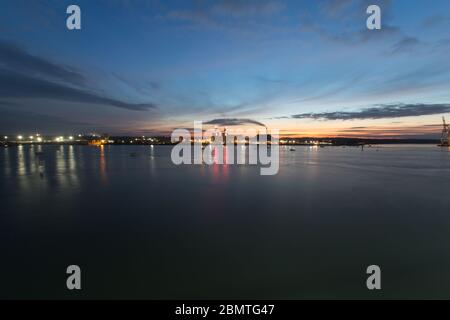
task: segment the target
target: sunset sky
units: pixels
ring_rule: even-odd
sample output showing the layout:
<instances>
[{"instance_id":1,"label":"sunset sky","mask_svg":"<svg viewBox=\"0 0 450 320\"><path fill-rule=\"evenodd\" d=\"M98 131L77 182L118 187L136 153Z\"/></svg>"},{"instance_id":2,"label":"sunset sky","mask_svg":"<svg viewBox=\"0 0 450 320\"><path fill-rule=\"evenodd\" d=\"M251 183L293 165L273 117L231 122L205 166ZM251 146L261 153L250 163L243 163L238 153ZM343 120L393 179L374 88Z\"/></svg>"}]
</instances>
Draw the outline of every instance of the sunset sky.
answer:
<instances>
[{"instance_id":1,"label":"sunset sky","mask_svg":"<svg viewBox=\"0 0 450 320\"><path fill-rule=\"evenodd\" d=\"M450 0L382 0L255 1L221 0L214 1L102 0L75 1L55 0L0 0L0 134L29 133L67 134L91 132L146 135L170 133L174 128L192 128L194 120L221 126L246 126L263 124L280 130L282 135L305 136L412 137L439 138L442 115L450 117ZM80 5L82 13L82 30L69 31L66 27L66 7L71 4ZM376 3L382 8L382 30L366 30L366 7Z\"/></svg>"}]
</instances>

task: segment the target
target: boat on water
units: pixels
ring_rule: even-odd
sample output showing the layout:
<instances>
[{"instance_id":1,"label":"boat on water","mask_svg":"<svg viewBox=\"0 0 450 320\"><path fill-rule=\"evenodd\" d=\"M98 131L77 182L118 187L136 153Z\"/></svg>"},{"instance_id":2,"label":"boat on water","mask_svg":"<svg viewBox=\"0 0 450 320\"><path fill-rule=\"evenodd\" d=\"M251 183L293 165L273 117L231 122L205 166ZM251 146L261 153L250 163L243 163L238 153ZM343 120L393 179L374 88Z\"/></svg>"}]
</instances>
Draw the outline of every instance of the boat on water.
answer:
<instances>
[{"instance_id":1,"label":"boat on water","mask_svg":"<svg viewBox=\"0 0 450 320\"><path fill-rule=\"evenodd\" d=\"M294 148L290 148L290 151L296 151L296 149Z\"/></svg>"},{"instance_id":2,"label":"boat on water","mask_svg":"<svg viewBox=\"0 0 450 320\"><path fill-rule=\"evenodd\" d=\"M443 129L441 139L441 144L438 146L443 147L449 147L449 126L450 125L446 124L445 117L443 117Z\"/></svg>"}]
</instances>

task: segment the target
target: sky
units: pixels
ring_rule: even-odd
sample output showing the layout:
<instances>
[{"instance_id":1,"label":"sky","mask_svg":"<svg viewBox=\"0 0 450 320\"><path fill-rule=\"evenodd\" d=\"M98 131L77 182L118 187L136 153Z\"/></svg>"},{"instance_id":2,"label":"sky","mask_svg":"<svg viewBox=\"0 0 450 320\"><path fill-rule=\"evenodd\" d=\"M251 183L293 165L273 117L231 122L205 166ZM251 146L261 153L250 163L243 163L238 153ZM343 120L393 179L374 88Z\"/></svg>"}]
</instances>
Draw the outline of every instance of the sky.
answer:
<instances>
[{"instance_id":1,"label":"sky","mask_svg":"<svg viewBox=\"0 0 450 320\"><path fill-rule=\"evenodd\" d=\"M440 136L442 116L450 117L450 1L446 0L295 0L291 1L259 0L172 0L0 0L0 134L73 134L94 132L115 135L165 135L177 128L192 128L195 121L202 121L206 126L231 127L264 126L280 130L282 136L436 138ZM81 9L81 30L67 30L66 25L66 7L76 3ZM382 30L367 30L367 7L372 4L380 5L382 16Z\"/></svg>"}]
</instances>

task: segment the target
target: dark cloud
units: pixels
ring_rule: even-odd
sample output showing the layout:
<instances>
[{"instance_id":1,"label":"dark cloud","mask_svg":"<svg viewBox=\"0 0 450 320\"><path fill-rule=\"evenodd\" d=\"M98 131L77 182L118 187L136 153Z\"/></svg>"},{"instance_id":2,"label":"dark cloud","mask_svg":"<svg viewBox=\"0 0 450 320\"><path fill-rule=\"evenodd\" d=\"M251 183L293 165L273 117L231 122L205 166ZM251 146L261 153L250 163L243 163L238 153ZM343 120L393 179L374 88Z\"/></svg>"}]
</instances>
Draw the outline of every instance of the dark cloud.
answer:
<instances>
[{"instance_id":1,"label":"dark cloud","mask_svg":"<svg viewBox=\"0 0 450 320\"><path fill-rule=\"evenodd\" d=\"M128 103L98 95L94 93L41 79L30 77L14 72L4 70L0 70L0 98L40 98L86 103L106 105L114 106L120 108L137 111L141 111L156 108L154 104L136 104Z\"/></svg>"},{"instance_id":2,"label":"dark cloud","mask_svg":"<svg viewBox=\"0 0 450 320\"><path fill-rule=\"evenodd\" d=\"M25 73L30 76L38 76L66 82L78 85L83 85L86 81L83 75L66 66L61 66L30 54L20 47L11 43L0 41L0 67L18 72Z\"/></svg>"},{"instance_id":3,"label":"dark cloud","mask_svg":"<svg viewBox=\"0 0 450 320\"><path fill-rule=\"evenodd\" d=\"M326 1L324 4L324 10L329 14L333 16L335 16L339 14L343 11L350 5L353 3L353 0L336 0L332 1Z\"/></svg>"},{"instance_id":4,"label":"dark cloud","mask_svg":"<svg viewBox=\"0 0 450 320\"><path fill-rule=\"evenodd\" d=\"M265 33L271 29L267 20L263 23L254 23L259 19L268 18L280 13L285 9L285 5L281 1L241 0L220 0L218 1L196 1L190 2L186 9L171 10L163 14L158 15L157 19L181 22L186 23L191 27L205 27L212 28L224 31L234 31L242 33L249 32L249 29L257 29L261 33L263 28ZM239 23L238 27L235 23Z\"/></svg>"},{"instance_id":5,"label":"dark cloud","mask_svg":"<svg viewBox=\"0 0 450 320\"><path fill-rule=\"evenodd\" d=\"M141 94L146 95L150 94L161 89L161 85L159 82L155 81L147 80L143 81L135 80L131 78L112 72L111 75L125 85L130 88Z\"/></svg>"},{"instance_id":6,"label":"dark cloud","mask_svg":"<svg viewBox=\"0 0 450 320\"><path fill-rule=\"evenodd\" d=\"M264 124L255 120L249 119L244 119L230 118L228 119L216 119L209 121L205 122L205 124L209 125L230 126L251 125L255 125L259 126L266 127Z\"/></svg>"},{"instance_id":7,"label":"dark cloud","mask_svg":"<svg viewBox=\"0 0 450 320\"><path fill-rule=\"evenodd\" d=\"M269 78L270 77L260 76L255 76L255 79L259 81L264 83L277 84L287 84L289 81L281 79Z\"/></svg>"},{"instance_id":8,"label":"dark cloud","mask_svg":"<svg viewBox=\"0 0 450 320\"><path fill-rule=\"evenodd\" d=\"M432 16L431 16L425 19L422 24L425 27L430 28L439 26L443 25L447 25L450 24L450 16L436 15Z\"/></svg>"},{"instance_id":9,"label":"dark cloud","mask_svg":"<svg viewBox=\"0 0 450 320\"><path fill-rule=\"evenodd\" d=\"M338 133L339 136L351 137L352 136L356 137L379 138L397 138L420 139L438 139L440 136L440 132L443 124L437 125L401 126L385 126L363 127L357 127L339 130Z\"/></svg>"},{"instance_id":10,"label":"dark cloud","mask_svg":"<svg viewBox=\"0 0 450 320\"><path fill-rule=\"evenodd\" d=\"M273 15L283 10L285 6L279 1L271 1L249 0L245 1L239 0L221 0L211 8L211 12L221 14L229 15L235 17L267 16Z\"/></svg>"},{"instance_id":11,"label":"dark cloud","mask_svg":"<svg viewBox=\"0 0 450 320\"><path fill-rule=\"evenodd\" d=\"M408 53L412 52L419 47L423 45L423 44L418 38L412 37L405 37L393 45L391 49L390 54L393 54Z\"/></svg>"},{"instance_id":12,"label":"dark cloud","mask_svg":"<svg viewBox=\"0 0 450 320\"><path fill-rule=\"evenodd\" d=\"M293 115L290 117L297 119L335 120L377 119L394 118L441 114L450 112L450 104L391 104L389 105L383 105L376 107L366 108L359 111L347 112L334 112L312 113L306 113Z\"/></svg>"},{"instance_id":13,"label":"dark cloud","mask_svg":"<svg viewBox=\"0 0 450 320\"><path fill-rule=\"evenodd\" d=\"M128 103L116 99L105 97L97 93L90 91L85 87L86 79L84 75L69 67L57 64L31 54L17 45L0 40L0 98L16 98L20 99L37 98L41 98L74 102L107 105L119 108L136 111L142 111L157 108L154 104L150 103L142 104Z\"/></svg>"},{"instance_id":14,"label":"dark cloud","mask_svg":"<svg viewBox=\"0 0 450 320\"><path fill-rule=\"evenodd\" d=\"M450 47L450 38L445 38L440 40L435 44L436 49L437 48L446 48Z\"/></svg>"}]
</instances>

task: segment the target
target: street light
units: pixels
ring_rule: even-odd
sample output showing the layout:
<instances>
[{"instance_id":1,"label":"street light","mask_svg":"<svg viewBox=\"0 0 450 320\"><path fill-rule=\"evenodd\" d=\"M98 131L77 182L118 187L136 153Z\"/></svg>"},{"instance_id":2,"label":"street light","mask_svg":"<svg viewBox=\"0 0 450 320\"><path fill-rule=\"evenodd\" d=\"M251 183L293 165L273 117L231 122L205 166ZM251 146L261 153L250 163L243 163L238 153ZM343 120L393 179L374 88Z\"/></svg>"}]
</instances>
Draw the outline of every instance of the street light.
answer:
<instances>
[{"instance_id":1,"label":"street light","mask_svg":"<svg viewBox=\"0 0 450 320\"><path fill-rule=\"evenodd\" d=\"M18 140L22 140L23 138L24 137L20 135L16 138L18 138Z\"/></svg>"}]
</instances>

